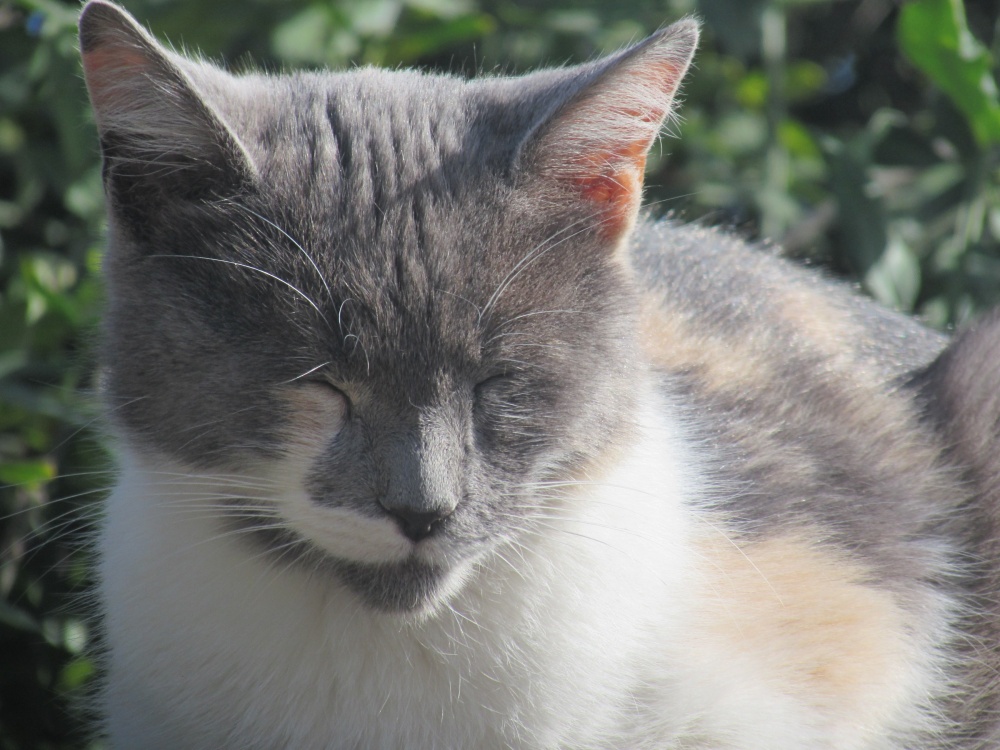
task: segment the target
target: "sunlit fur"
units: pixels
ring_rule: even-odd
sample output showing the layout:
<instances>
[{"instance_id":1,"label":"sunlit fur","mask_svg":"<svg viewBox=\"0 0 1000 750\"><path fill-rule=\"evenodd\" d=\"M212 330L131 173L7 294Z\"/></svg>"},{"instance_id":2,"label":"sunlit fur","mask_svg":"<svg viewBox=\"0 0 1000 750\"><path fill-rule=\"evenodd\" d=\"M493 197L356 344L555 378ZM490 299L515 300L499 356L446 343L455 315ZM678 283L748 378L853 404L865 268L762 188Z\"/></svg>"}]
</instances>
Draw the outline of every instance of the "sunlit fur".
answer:
<instances>
[{"instance_id":1,"label":"sunlit fur","mask_svg":"<svg viewBox=\"0 0 1000 750\"><path fill-rule=\"evenodd\" d=\"M106 309L100 339L103 397L121 468L97 537L105 734L114 748L540 748L698 750L984 750L998 740L997 497L997 322L988 321L949 347L945 338L767 252L717 231L638 216L644 153L668 118L697 40L697 23L687 19L605 59L516 78L464 80L403 70L238 77L165 50L118 7L97 0L82 12L80 50L101 136L109 214Z\"/></svg>"}]
</instances>

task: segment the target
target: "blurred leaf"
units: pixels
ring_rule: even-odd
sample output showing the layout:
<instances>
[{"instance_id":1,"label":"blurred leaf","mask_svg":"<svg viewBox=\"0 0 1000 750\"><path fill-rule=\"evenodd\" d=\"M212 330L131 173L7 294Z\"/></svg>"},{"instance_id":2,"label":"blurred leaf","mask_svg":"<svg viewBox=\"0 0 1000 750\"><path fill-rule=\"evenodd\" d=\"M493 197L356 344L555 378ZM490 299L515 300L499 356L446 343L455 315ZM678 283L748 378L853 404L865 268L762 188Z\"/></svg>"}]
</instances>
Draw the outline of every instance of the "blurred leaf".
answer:
<instances>
[{"instance_id":1,"label":"blurred leaf","mask_svg":"<svg viewBox=\"0 0 1000 750\"><path fill-rule=\"evenodd\" d=\"M36 461L13 461L0 464L0 483L8 485L35 485L49 481L55 477L56 469L53 463L48 460L38 460Z\"/></svg>"},{"instance_id":2,"label":"blurred leaf","mask_svg":"<svg viewBox=\"0 0 1000 750\"><path fill-rule=\"evenodd\" d=\"M863 275L865 287L889 305L917 308L937 326L949 326L1000 299L1000 173L985 144L996 143L996 91L983 43L996 38L995 12L970 3L968 20L958 0L879 0L568 0L558 3L505 0L176 0L131 0L129 8L160 37L213 58L253 60L268 70L308 65L399 64L453 71L500 68L509 71L587 60L625 45L683 13L700 12L707 30L676 126L684 138L666 140L649 161L647 185L654 213L671 209L754 236L768 220L772 228L793 227L793 250ZM58 518L69 507L52 497L89 496L105 479L105 466L92 441L69 436L95 416L72 390L83 377L80 359L98 308L103 206L99 147L84 96L76 49L77 0L0 0L0 456L0 478L0 501L0 544L30 551L0 569L0 586L8 598L0 607L0 750L78 750L88 743L69 720L69 693L88 680L94 665L78 656L87 631L66 601L88 581L86 560L63 540ZM787 43L766 70L761 61L761 12L775 8L787 18ZM896 25L857 23L876 7L900 7ZM913 65L926 75L914 76L899 50L902 43ZM946 96L927 96L934 85Z\"/></svg>"},{"instance_id":3,"label":"blurred leaf","mask_svg":"<svg viewBox=\"0 0 1000 750\"><path fill-rule=\"evenodd\" d=\"M722 117L716 125L713 141L722 154L738 155L759 150L766 141L766 123L762 115L756 113L735 111Z\"/></svg>"},{"instance_id":4,"label":"blurred leaf","mask_svg":"<svg viewBox=\"0 0 1000 750\"><path fill-rule=\"evenodd\" d=\"M988 51L973 35L968 28L961 0L914 0L903 5L898 21L898 35L901 49L911 62L931 78L952 100L965 115L978 141L983 145L1000 142L1000 104Z\"/></svg>"},{"instance_id":5,"label":"blurred leaf","mask_svg":"<svg viewBox=\"0 0 1000 750\"><path fill-rule=\"evenodd\" d=\"M476 8L476 3L469 0L405 0L406 4L412 8L443 19L449 19L472 13Z\"/></svg>"},{"instance_id":6,"label":"blurred leaf","mask_svg":"<svg viewBox=\"0 0 1000 750\"><path fill-rule=\"evenodd\" d=\"M920 290L921 270L918 260L900 236L893 233L883 253L864 275L863 280L865 286L877 300L898 310L908 311L913 309Z\"/></svg>"},{"instance_id":7,"label":"blurred leaf","mask_svg":"<svg viewBox=\"0 0 1000 750\"><path fill-rule=\"evenodd\" d=\"M72 296L68 292L78 281L78 269L65 259L49 256L37 255L23 261L21 265L22 276L27 290L27 321L32 324L37 323L46 313L60 313L67 322L80 322L82 311L78 309Z\"/></svg>"},{"instance_id":8,"label":"blurred leaf","mask_svg":"<svg viewBox=\"0 0 1000 750\"><path fill-rule=\"evenodd\" d=\"M769 89L769 84L765 75L760 71L752 71L744 76L736 86L736 95L739 102L746 107L756 109L762 109L766 102Z\"/></svg>"},{"instance_id":9,"label":"blurred leaf","mask_svg":"<svg viewBox=\"0 0 1000 750\"><path fill-rule=\"evenodd\" d=\"M832 186L838 202L845 259L853 272L863 278L882 256L887 244L886 217L882 202L868 193L867 154L866 139L862 138L849 144L843 144L831 139L826 144Z\"/></svg>"},{"instance_id":10,"label":"blurred leaf","mask_svg":"<svg viewBox=\"0 0 1000 750\"><path fill-rule=\"evenodd\" d=\"M779 138L783 146L794 156L801 158L817 158L821 156L821 150L810 132L799 122L792 120L786 120L779 126Z\"/></svg>"},{"instance_id":11,"label":"blurred leaf","mask_svg":"<svg viewBox=\"0 0 1000 750\"><path fill-rule=\"evenodd\" d=\"M699 0L698 8L708 25L719 37L723 44L737 56L747 58L756 54L760 47L759 29L763 12L768 0Z\"/></svg>"},{"instance_id":12,"label":"blurred leaf","mask_svg":"<svg viewBox=\"0 0 1000 750\"><path fill-rule=\"evenodd\" d=\"M0 599L0 625L30 633L39 633L40 631L38 622L28 613L24 610L11 604L5 600Z\"/></svg>"},{"instance_id":13,"label":"blurred leaf","mask_svg":"<svg viewBox=\"0 0 1000 750\"><path fill-rule=\"evenodd\" d=\"M64 199L66 208L84 220L101 214L104 205L103 194L103 186L100 167L95 164L80 177L68 186Z\"/></svg>"},{"instance_id":14,"label":"blurred leaf","mask_svg":"<svg viewBox=\"0 0 1000 750\"><path fill-rule=\"evenodd\" d=\"M314 5L306 8L274 29L272 39L275 53L289 62L318 64L325 60L330 26L330 15L322 6Z\"/></svg>"},{"instance_id":15,"label":"blurred leaf","mask_svg":"<svg viewBox=\"0 0 1000 750\"><path fill-rule=\"evenodd\" d=\"M800 102L816 96L826 85L828 76L826 70L821 66L811 61L801 60L790 65L787 72L785 86L786 94L792 102Z\"/></svg>"},{"instance_id":16,"label":"blurred leaf","mask_svg":"<svg viewBox=\"0 0 1000 750\"><path fill-rule=\"evenodd\" d=\"M72 692L77 690L84 686L88 680L94 676L95 672L95 667L93 661L87 658L79 657L67 663L59 675L59 689L64 692Z\"/></svg>"},{"instance_id":17,"label":"blurred leaf","mask_svg":"<svg viewBox=\"0 0 1000 750\"><path fill-rule=\"evenodd\" d=\"M421 34L416 34L401 41L394 48L396 58L402 61L410 61L436 52L447 45L467 39L474 39L482 37L492 32L495 25L493 19L485 15L469 15L438 23Z\"/></svg>"},{"instance_id":18,"label":"blurred leaf","mask_svg":"<svg viewBox=\"0 0 1000 750\"><path fill-rule=\"evenodd\" d=\"M390 34L396 26L404 5L400 0L367 0L367 2L345 5L346 15L352 29L356 34L363 37L368 36L384 37Z\"/></svg>"}]
</instances>

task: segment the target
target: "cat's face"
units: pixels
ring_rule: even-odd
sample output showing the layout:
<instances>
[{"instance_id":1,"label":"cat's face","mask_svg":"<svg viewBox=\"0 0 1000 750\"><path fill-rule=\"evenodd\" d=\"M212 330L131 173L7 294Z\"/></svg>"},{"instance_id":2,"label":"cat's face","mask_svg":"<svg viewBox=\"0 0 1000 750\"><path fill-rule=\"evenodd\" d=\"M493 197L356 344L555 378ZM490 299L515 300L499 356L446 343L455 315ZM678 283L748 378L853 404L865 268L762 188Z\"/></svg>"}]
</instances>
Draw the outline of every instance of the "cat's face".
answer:
<instances>
[{"instance_id":1,"label":"cat's face","mask_svg":"<svg viewBox=\"0 0 1000 750\"><path fill-rule=\"evenodd\" d=\"M109 298L103 353L108 406L126 441L150 462L167 459L198 471L234 473L258 481L260 489L219 512L219 525L237 528L248 545L328 571L377 609L422 610L444 599L476 562L517 538L558 494L551 485L572 480L629 435L634 408L633 292L616 250L634 219L644 156L693 48L694 26L685 25L607 62L516 80L464 82L455 79L365 70L344 74L237 78L162 51L114 6L92 2L81 20L81 47L102 137L112 230L108 261ZM600 116L614 99L618 108L600 133Z\"/></svg>"}]
</instances>

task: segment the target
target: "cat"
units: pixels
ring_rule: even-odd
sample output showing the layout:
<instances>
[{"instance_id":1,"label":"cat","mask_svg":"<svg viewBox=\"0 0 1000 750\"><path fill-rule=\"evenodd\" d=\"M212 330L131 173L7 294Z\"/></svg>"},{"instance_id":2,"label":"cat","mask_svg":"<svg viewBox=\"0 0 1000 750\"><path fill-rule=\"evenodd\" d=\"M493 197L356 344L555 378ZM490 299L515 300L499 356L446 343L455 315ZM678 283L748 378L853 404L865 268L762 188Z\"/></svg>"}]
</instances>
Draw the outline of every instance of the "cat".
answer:
<instances>
[{"instance_id":1,"label":"cat","mask_svg":"<svg viewBox=\"0 0 1000 750\"><path fill-rule=\"evenodd\" d=\"M103 639L103 731L113 748L318 748L967 749L1000 747L998 572L1000 319L991 316L953 341L761 248L714 229L640 216L643 168L695 51L699 24L686 18L615 54L578 66L471 81L404 70L238 76L163 48L122 9L103 0L90 0L80 16L81 57L101 140L109 221L106 309L99 348L103 397L121 468L96 542Z\"/></svg>"}]
</instances>

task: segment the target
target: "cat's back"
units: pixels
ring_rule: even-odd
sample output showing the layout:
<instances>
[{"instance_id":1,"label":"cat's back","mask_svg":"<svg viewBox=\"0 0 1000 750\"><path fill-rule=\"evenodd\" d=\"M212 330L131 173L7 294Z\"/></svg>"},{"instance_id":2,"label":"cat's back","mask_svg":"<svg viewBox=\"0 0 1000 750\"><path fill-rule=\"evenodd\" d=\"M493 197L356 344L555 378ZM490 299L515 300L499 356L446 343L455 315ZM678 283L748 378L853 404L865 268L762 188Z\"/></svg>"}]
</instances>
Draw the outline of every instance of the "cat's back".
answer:
<instances>
[{"instance_id":1,"label":"cat's back","mask_svg":"<svg viewBox=\"0 0 1000 750\"><path fill-rule=\"evenodd\" d=\"M937 696L957 728L955 735L937 737L941 747L992 747L1000 733L996 726L998 658L985 645L996 641L1000 616L990 598L1000 581L1000 551L993 540L1000 512L1000 463L988 447L996 444L1000 407L994 391L1000 342L1000 316L992 316L950 342L947 337L861 297L845 285L718 230L668 221L640 224L631 246L631 264L645 288L641 324L643 346L666 391L685 396L679 408L712 457L716 493L704 515L764 569L774 549L782 562L773 569L797 570L808 582L798 594L777 575L771 581L792 611L804 590L833 602L839 597L832 583L856 565L868 591L892 592L911 633L936 633L922 648L938 650L938 667L952 673L952 683ZM845 608L860 610L873 604L850 596L836 602L837 618ZM868 636L884 626L875 623Z\"/></svg>"},{"instance_id":2,"label":"cat's back","mask_svg":"<svg viewBox=\"0 0 1000 750\"><path fill-rule=\"evenodd\" d=\"M666 220L641 222L633 239L631 257L636 272L660 307L671 316L685 318L698 333L734 344L742 341L754 346L759 358L773 352L794 360L794 366L802 366L808 358L847 359L874 369L871 373L880 379L900 377L929 364L943 349L948 339L909 317L897 314L856 293L846 283L831 281L813 269L783 258L776 247L753 245L717 228Z\"/></svg>"}]
</instances>

